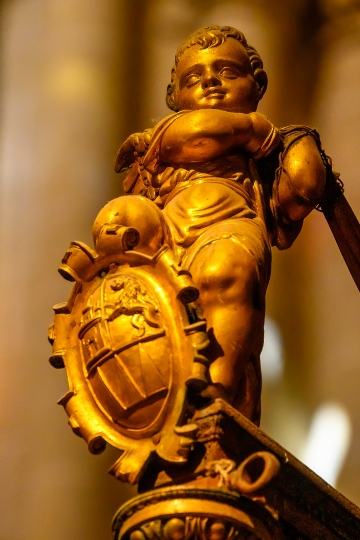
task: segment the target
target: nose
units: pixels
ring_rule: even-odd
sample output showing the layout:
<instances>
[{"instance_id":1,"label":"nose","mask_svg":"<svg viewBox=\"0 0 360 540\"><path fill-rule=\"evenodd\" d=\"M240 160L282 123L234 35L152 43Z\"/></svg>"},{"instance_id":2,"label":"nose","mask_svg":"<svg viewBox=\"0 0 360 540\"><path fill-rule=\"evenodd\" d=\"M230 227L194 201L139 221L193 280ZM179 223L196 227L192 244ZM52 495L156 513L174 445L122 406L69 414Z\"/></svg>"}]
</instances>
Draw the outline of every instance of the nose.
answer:
<instances>
[{"instance_id":1,"label":"nose","mask_svg":"<svg viewBox=\"0 0 360 540\"><path fill-rule=\"evenodd\" d=\"M202 87L205 88L209 88L209 87L221 85L221 82L215 70L209 67L203 75L202 82Z\"/></svg>"}]
</instances>

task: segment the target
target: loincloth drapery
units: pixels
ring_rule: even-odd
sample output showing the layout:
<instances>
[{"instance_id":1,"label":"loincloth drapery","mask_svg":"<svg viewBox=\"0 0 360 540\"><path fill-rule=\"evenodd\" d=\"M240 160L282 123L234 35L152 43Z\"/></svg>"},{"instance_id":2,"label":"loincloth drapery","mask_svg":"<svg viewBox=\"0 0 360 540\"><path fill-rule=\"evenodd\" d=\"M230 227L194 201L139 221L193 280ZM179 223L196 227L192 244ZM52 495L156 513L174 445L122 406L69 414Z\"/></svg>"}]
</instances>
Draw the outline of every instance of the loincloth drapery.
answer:
<instances>
[{"instance_id":1,"label":"loincloth drapery","mask_svg":"<svg viewBox=\"0 0 360 540\"><path fill-rule=\"evenodd\" d=\"M189 186L184 187L178 186L168 199L163 214L169 228L174 243L173 247L182 266L189 269L197 254L207 245L218 240L226 238L239 244L239 248L245 249L253 258L258 269L258 278L266 287L270 275L271 257L271 250L267 235L265 224L255 211L251 199L243 186L230 180L211 178L204 178L196 181Z\"/></svg>"}]
</instances>

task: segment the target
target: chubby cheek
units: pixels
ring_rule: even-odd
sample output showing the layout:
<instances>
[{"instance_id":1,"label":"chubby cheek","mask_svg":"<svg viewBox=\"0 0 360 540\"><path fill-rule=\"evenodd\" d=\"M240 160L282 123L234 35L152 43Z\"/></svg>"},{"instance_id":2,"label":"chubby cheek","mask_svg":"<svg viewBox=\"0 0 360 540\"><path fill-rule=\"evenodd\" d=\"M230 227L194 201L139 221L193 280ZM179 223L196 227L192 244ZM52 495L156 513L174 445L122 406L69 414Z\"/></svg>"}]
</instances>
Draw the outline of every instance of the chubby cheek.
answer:
<instances>
[{"instance_id":1,"label":"chubby cheek","mask_svg":"<svg viewBox=\"0 0 360 540\"><path fill-rule=\"evenodd\" d=\"M180 110L189 109L194 109L196 106L196 100L194 100L193 96L182 93L178 97L179 108Z\"/></svg>"},{"instance_id":2,"label":"chubby cheek","mask_svg":"<svg viewBox=\"0 0 360 540\"><path fill-rule=\"evenodd\" d=\"M257 84L253 81L249 81L248 84L244 84L238 87L232 94L232 102L238 106L241 110L239 112L249 113L255 111L257 107L259 99L259 94Z\"/></svg>"}]
</instances>

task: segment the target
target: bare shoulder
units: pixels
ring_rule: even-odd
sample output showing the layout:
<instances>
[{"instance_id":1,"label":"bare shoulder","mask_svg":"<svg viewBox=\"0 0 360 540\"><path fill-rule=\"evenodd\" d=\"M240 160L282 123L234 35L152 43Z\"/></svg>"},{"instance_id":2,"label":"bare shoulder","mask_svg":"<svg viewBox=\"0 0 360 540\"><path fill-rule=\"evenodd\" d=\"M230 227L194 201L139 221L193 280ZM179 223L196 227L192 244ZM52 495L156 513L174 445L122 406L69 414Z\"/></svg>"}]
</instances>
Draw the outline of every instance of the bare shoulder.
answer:
<instances>
[{"instance_id":1,"label":"bare shoulder","mask_svg":"<svg viewBox=\"0 0 360 540\"><path fill-rule=\"evenodd\" d=\"M300 194L311 200L317 200L322 194L326 179L326 172L322 156L321 156L319 143L313 135L309 133L297 138L288 148L284 156L283 166L292 182L297 188Z\"/></svg>"}]
</instances>

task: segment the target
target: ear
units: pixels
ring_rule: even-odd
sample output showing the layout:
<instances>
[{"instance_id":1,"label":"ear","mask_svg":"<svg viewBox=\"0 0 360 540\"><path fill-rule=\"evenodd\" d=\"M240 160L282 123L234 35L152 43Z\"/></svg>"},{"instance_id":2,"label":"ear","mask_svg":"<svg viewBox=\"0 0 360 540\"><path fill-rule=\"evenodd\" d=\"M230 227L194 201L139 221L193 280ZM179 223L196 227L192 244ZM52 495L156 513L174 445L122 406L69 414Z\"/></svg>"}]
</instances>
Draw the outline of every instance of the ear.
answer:
<instances>
[{"instance_id":1,"label":"ear","mask_svg":"<svg viewBox=\"0 0 360 540\"><path fill-rule=\"evenodd\" d=\"M178 112L179 108L177 90L177 89L177 88L176 66L175 65L172 69L171 74L171 82L167 85L166 103L169 109L173 110L174 112Z\"/></svg>"},{"instance_id":2,"label":"ear","mask_svg":"<svg viewBox=\"0 0 360 540\"><path fill-rule=\"evenodd\" d=\"M262 69L257 69L255 74L254 75L255 80L258 88L259 96L259 101L261 100L265 93L267 88L268 80L266 72Z\"/></svg>"},{"instance_id":3,"label":"ear","mask_svg":"<svg viewBox=\"0 0 360 540\"><path fill-rule=\"evenodd\" d=\"M169 109L174 110L172 111L177 112L179 111L179 107L177 98L177 94L176 87L175 83L172 82L167 86L166 103Z\"/></svg>"}]
</instances>

